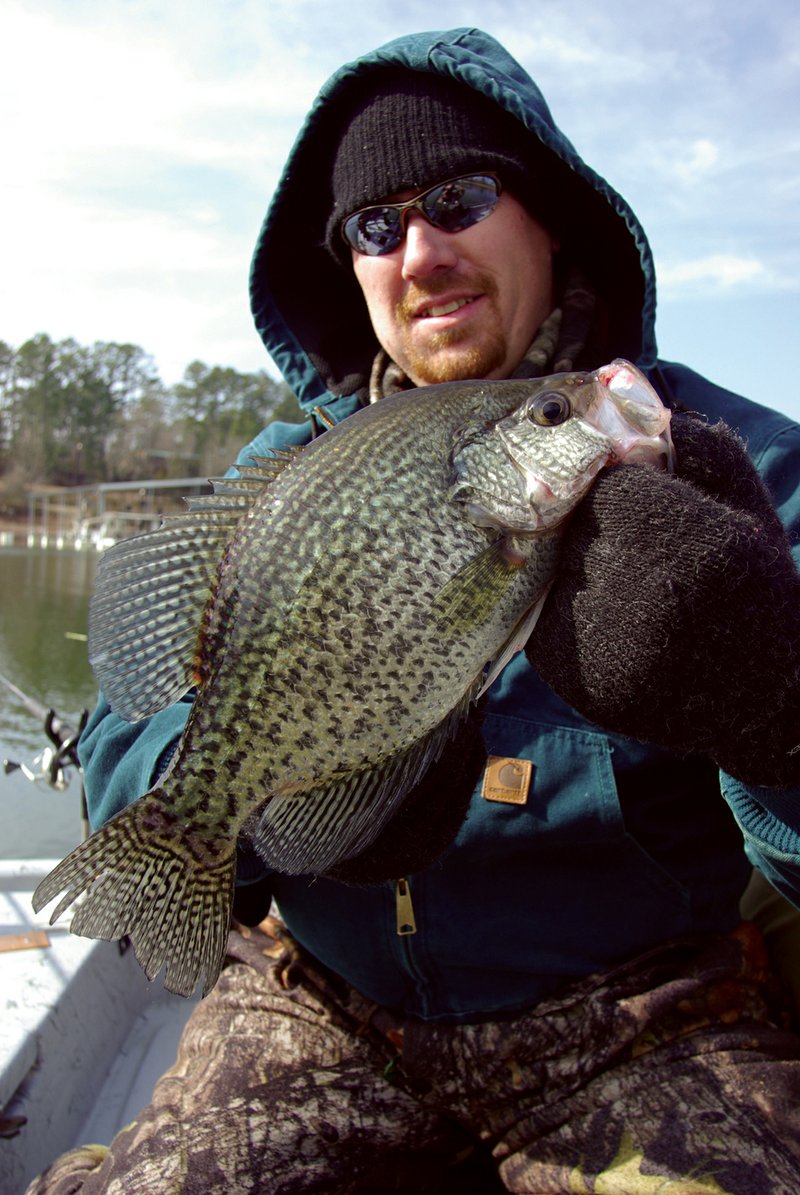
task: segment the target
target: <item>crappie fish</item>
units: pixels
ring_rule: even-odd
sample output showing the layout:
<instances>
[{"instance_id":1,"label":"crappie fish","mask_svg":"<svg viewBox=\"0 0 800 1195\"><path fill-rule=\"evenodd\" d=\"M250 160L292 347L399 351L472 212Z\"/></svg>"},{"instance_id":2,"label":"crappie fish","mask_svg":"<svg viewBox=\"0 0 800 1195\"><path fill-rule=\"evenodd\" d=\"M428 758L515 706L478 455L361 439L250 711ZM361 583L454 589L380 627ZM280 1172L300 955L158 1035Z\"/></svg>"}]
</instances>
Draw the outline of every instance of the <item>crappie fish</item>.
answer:
<instances>
[{"instance_id":1,"label":"crappie fish","mask_svg":"<svg viewBox=\"0 0 800 1195\"><path fill-rule=\"evenodd\" d=\"M173 762L152 788L90 836L44 879L33 896L37 911L63 891L51 922L83 894L70 926L75 933L111 940L130 934L138 959L151 979L165 966L166 988L188 996L204 974L206 994L220 972L230 922L238 836L245 825L268 867L291 874L322 873L369 846L437 756L473 702L527 637L556 570L560 526L606 464L629 460L660 463L670 454L669 414L640 372L619 360L592 373L563 374L541 379L450 383L388 397L350 417L304 449L277 453L214 483L214 495L190 500L187 512L167 518L159 529L120 543L102 557L90 610L89 654L98 681L115 711L131 722L155 714L196 685L197 694Z\"/></svg>"}]
</instances>

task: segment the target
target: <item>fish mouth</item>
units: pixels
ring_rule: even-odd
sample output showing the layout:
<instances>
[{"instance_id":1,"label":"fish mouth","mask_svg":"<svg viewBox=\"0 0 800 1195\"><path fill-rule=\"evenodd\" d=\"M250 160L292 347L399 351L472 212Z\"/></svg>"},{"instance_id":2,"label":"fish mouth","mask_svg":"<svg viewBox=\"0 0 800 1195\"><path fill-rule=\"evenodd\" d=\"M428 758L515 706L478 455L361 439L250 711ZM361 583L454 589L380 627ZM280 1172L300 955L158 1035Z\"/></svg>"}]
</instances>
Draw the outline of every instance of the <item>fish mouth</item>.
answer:
<instances>
[{"instance_id":1,"label":"fish mouth","mask_svg":"<svg viewBox=\"0 0 800 1195\"><path fill-rule=\"evenodd\" d=\"M642 372L628 361L618 358L609 364L598 369L595 375L600 386L601 399L587 416L588 421L595 427L609 435L615 443L615 457L621 463L640 463L659 464L674 473L674 450L670 433L671 412L661 401L658 395Z\"/></svg>"}]
</instances>

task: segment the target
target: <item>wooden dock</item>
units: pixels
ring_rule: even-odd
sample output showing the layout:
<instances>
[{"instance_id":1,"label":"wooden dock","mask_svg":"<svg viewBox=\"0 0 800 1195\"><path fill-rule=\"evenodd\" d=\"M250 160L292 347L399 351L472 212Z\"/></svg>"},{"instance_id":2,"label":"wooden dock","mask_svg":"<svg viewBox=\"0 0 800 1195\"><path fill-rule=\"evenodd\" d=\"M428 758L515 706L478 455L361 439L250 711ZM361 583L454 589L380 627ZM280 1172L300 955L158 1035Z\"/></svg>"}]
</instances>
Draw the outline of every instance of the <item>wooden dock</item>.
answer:
<instances>
[{"instance_id":1,"label":"wooden dock","mask_svg":"<svg viewBox=\"0 0 800 1195\"><path fill-rule=\"evenodd\" d=\"M25 540L28 547L48 547L102 550L119 540L159 525L165 514L181 511L184 497L211 492L207 478L185 477L176 479L148 479L70 487L34 487L29 494L29 512Z\"/></svg>"}]
</instances>

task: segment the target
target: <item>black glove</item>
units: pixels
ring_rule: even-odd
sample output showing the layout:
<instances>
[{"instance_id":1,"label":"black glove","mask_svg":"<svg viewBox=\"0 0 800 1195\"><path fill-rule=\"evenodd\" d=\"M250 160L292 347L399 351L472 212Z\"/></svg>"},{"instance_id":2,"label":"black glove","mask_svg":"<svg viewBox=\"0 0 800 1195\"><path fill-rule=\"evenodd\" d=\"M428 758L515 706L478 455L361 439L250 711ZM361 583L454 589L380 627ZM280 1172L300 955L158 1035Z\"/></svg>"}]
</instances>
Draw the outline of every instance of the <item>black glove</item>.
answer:
<instances>
[{"instance_id":1,"label":"black glove","mask_svg":"<svg viewBox=\"0 0 800 1195\"><path fill-rule=\"evenodd\" d=\"M619 466L603 472L567 527L559 574L525 652L548 684L586 718L609 730L682 752L706 753L731 775L754 785L778 786L800 784L800 582L785 533L741 441L722 423L710 426L697 416L679 414L673 418L676 476L642 466Z\"/></svg>"}]
</instances>

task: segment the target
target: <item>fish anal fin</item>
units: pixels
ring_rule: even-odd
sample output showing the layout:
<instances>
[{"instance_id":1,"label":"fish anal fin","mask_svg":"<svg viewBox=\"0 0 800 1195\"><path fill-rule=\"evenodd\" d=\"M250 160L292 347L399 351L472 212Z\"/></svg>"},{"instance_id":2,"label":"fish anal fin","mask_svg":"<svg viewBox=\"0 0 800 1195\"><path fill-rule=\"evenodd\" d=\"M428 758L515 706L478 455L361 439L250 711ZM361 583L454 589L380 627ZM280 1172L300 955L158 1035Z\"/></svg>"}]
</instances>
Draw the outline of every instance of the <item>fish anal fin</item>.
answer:
<instances>
[{"instance_id":1,"label":"fish anal fin","mask_svg":"<svg viewBox=\"0 0 800 1195\"><path fill-rule=\"evenodd\" d=\"M478 681L457 705L431 732L407 748L377 763L302 792L295 790L283 797L279 791L271 797L260 814L254 837L259 852L271 867L289 874L322 873L369 846L397 811L410 791L439 757L446 743L454 734L477 695Z\"/></svg>"}]
</instances>

